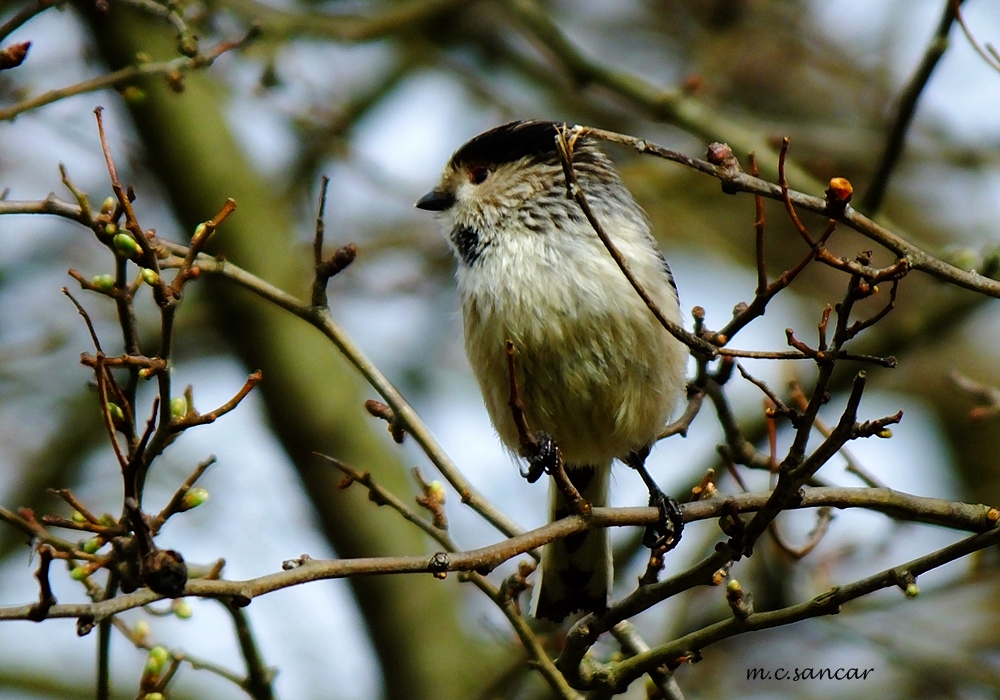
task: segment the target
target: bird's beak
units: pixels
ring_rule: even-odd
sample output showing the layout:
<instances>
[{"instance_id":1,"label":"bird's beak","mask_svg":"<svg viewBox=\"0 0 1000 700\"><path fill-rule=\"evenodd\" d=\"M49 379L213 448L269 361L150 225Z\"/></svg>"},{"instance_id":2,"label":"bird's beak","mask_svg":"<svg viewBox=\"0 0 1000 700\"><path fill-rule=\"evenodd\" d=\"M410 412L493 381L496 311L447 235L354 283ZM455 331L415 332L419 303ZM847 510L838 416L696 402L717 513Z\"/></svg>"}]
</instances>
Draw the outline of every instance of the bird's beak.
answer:
<instances>
[{"instance_id":1,"label":"bird's beak","mask_svg":"<svg viewBox=\"0 0 1000 700\"><path fill-rule=\"evenodd\" d=\"M454 196L439 189L434 189L423 196L415 203L415 207L425 210L432 211L442 211L448 209L454 204L455 200Z\"/></svg>"}]
</instances>

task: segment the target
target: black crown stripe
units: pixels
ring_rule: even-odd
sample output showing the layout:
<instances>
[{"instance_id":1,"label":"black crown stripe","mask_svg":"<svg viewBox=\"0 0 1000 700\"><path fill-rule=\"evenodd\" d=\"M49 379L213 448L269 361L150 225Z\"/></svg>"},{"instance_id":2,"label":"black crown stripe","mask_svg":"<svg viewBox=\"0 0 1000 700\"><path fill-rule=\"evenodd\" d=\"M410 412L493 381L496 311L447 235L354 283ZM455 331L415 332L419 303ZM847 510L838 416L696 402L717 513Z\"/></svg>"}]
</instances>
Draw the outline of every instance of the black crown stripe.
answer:
<instances>
[{"instance_id":1,"label":"black crown stripe","mask_svg":"<svg viewBox=\"0 0 1000 700\"><path fill-rule=\"evenodd\" d=\"M458 166L476 164L498 164L511 163L526 157L541 159L555 156L556 152L554 141L557 127L562 123L545 120L528 120L507 123L478 135L459 148L452 157L451 166Z\"/></svg>"}]
</instances>

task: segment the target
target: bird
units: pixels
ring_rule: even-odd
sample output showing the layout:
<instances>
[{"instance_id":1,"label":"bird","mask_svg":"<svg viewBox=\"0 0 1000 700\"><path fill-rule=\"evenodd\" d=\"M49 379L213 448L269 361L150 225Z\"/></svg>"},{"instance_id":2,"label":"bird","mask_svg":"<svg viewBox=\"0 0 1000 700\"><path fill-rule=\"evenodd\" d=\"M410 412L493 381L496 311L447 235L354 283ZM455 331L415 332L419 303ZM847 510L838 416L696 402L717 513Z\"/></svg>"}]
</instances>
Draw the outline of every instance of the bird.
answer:
<instances>
[{"instance_id":1,"label":"bird","mask_svg":"<svg viewBox=\"0 0 1000 700\"><path fill-rule=\"evenodd\" d=\"M457 149L445 166L439 184L417 201L416 208L436 212L457 261L456 275L464 328L465 349L492 423L503 445L521 454L521 440L510 406L510 371L506 354L508 340L515 347L515 377L527 424L559 445L570 481L592 506L608 506L612 461L645 456L684 394L688 348L664 328L621 271L576 201L570 197L556 139L561 121L523 120L503 124L478 135ZM635 278L669 320L680 325L678 294L671 270L650 232L650 222L595 139L585 134L573 144L573 170L593 212L627 262ZM552 542L543 547L539 580L534 583L532 614L558 623L574 612L600 612L607 608L613 573L607 529L591 529ZM553 521L570 513L563 494L550 483L550 517Z\"/></svg>"}]
</instances>

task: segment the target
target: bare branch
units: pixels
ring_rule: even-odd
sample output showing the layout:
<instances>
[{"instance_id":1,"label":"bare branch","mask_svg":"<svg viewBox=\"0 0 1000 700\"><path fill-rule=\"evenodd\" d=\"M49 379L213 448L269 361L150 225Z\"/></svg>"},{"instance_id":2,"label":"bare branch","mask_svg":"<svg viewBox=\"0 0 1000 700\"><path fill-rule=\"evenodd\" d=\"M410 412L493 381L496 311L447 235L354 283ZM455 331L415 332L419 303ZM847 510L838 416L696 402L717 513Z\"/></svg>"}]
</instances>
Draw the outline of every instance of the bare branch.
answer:
<instances>
[{"instance_id":1,"label":"bare branch","mask_svg":"<svg viewBox=\"0 0 1000 700\"><path fill-rule=\"evenodd\" d=\"M427 555L352 559L320 560L308 559L291 569L243 581L189 579L183 595L216 598L231 598L244 605L254 598L281 589L313 581L367 574L376 575L462 571L484 573L515 556L527 553L551 541L593 528L651 525L658 521L659 513L655 507L593 508L591 516L571 515L542 527L480 549ZM796 509L827 506L835 508L862 508L883 513L896 519L944 526L959 530L986 532L993 538L1000 529L996 527L1000 512L991 507L916 496L886 489L848 488L807 488L802 489L802 499L788 507ZM146 590L94 603L54 605L48 617L79 617L88 615L98 620L159 600L161 596ZM724 499L711 499L682 504L681 508L685 522L717 518L733 509L737 512L758 512L768 504L770 493L739 495ZM678 582L672 579L641 589L640 599L646 606L637 608L631 596L608 611L616 617L625 609L628 613L614 620L611 625L663 599L664 590L677 588ZM30 605L0 607L0 619L26 619Z\"/></svg>"}]
</instances>

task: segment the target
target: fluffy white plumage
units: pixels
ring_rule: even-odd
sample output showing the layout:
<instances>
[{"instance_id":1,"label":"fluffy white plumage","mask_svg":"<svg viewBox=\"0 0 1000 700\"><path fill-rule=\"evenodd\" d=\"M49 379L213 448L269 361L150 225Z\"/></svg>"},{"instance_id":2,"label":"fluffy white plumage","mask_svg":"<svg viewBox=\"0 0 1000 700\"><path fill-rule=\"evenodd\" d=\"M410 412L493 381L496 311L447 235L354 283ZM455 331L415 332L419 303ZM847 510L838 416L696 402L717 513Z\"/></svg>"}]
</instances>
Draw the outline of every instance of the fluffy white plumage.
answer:
<instances>
[{"instance_id":1,"label":"fluffy white plumage","mask_svg":"<svg viewBox=\"0 0 1000 700\"><path fill-rule=\"evenodd\" d=\"M465 329L465 347L493 423L504 445L518 452L519 438L508 403L509 383L505 344L508 339L515 344L517 379L529 426L549 434L561 448L570 476L592 505L607 505L611 461L651 445L683 394L687 349L661 326L620 270L574 201L567 197L563 171L554 146L555 124L548 122L514 122L482 134L460 148L446 167L439 186L418 202L418 206L439 211L459 261L457 276ZM574 157L577 176L598 219L629 263L630 269L667 317L680 323L678 301L671 274L649 231L649 222L624 185L611 162L591 142L577 142ZM543 552L542 583L536 586L536 615L557 620L578 609L602 609L606 604L611 572L607 532L596 531L551 544ZM560 495L551 487L552 517L567 513Z\"/></svg>"}]
</instances>

